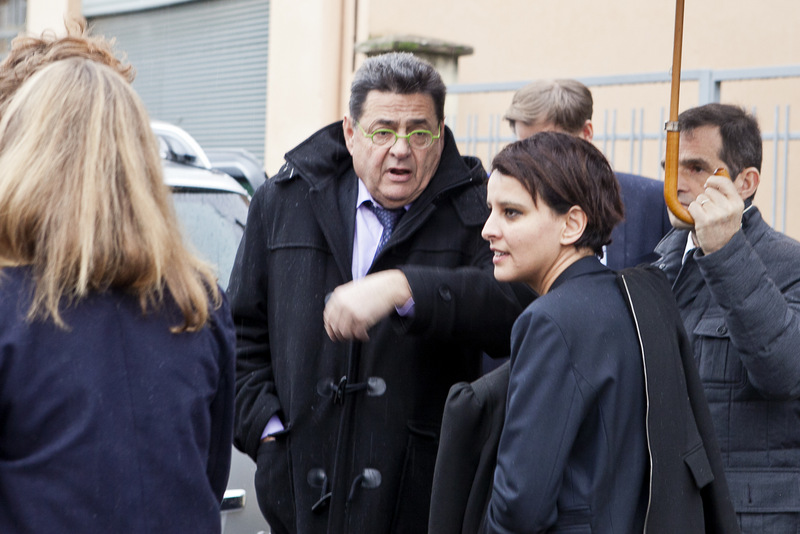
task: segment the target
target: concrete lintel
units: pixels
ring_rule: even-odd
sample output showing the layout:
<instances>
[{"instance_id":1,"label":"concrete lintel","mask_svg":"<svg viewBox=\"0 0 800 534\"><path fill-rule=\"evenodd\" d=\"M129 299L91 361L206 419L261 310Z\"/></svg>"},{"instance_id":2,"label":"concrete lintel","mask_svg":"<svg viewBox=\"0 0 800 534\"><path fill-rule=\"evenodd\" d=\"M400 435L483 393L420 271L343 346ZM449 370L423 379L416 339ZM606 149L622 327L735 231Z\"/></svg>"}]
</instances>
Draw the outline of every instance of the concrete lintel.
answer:
<instances>
[{"instance_id":1,"label":"concrete lintel","mask_svg":"<svg viewBox=\"0 0 800 534\"><path fill-rule=\"evenodd\" d=\"M390 35L371 39L358 43L355 48L356 51L371 56L389 52L400 51L410 52L415 54L433 56L445 56L455 58L466 55L471 55L474 51L473 47L432 38L412 35Z\"/></svg>"}]
</instances>

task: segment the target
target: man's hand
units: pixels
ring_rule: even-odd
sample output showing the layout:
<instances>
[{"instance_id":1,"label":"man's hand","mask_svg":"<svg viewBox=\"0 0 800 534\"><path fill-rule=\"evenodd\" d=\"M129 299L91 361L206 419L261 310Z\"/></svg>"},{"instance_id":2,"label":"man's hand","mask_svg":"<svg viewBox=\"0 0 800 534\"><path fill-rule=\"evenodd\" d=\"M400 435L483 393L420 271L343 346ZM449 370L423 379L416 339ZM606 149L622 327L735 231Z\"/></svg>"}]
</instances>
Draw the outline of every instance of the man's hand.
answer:
<instances>
[{"instance_id":1,"label":"man's hand","mask_svg":"<svg viewBox=\"0 0 800 534\"><path fill-rule=\"evenodd\" d=\"M744 208L744 203L734 183L728 177L712 175L706 180L704 193L698 195L697 199L688 206L688 210L694 220L694 231L698 246L702 249L704 254L710 254L720 249L729 242L732 237L741 227L742 216Z\"/></svg>"},{"instance_id":2,"label":"man's hand","mask_svg":"<svg viewBox=\"0 0 800 534\"><path fill-rule=\"evenodd\" d=\"M365 341L369 340L368 329L393 312L395 308L403 306L412 295L408 282L402 271L394 269L371 274L361 279L337 287L328 298L323 315L326 332L333 341L341 341L355 339Z\"/></svg>"}]
</instances>

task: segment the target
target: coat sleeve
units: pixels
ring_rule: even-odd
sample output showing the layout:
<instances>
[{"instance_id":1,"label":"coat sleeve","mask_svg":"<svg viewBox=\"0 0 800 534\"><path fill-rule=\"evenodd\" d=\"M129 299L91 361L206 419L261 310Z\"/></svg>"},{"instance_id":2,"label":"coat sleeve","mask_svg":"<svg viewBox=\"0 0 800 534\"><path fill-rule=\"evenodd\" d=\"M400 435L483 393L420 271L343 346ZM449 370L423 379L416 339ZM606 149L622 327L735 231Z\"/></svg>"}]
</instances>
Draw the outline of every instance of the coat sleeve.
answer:
<instances>
[{"instance_id":1,"label":"coat sleeve","mask_svg":"<svg viewBox=\"0 0 800 534\"><path fill-rule=\"evenodd\" d=\"M444 409L438 452L435 466L430 511L429 531L442 534L468 532L477 532L485 512L487 501L490 496L498 443L504 416L510 364L506 361L503 365L471 383L459 382L451 387Z\"/></svg>"},{"instance_id":2,"label":"coat sleeve","mask_svg":"<svg viewBox=\"0 0 800 534\"><path fill-rule=\"evenodd\" d=\"M487 254L476 257L473 265L454 269L420 266L405 266L401 267L408 280L415 303L414 318L403 323L410 333L446 339L451 338L470 341L480 346L483 351L495 357L506 357L509 353L509 334L516 318L535 297L534 292L522 284L500 283L495 279L491 268L490 251L486 245Z\"/></svg>"},{"instance_id":3,"label":"coat sleeve","mask_svg":"<svg viewBox=\"0 0 800 534\"><path fill-rule=\"evenodd\" d=\"M557 502L570 451L578 433L586 406L592 402L581 389L571 362L568 344L558 324L541 311L532 311L529 307L514 327L512 346L512 362L505 422L499 445L492 496L487 513L486 530L491 533L544 532L557 522Z\"/></svg>"},{"instance_id":4,"label":"coat sleeve","mask_svg":"<svg viewBox=\"0 0 800 534\"><path fill-rule=\"evenodd\" d=\"M482 408L481 399L477 398L471 384L466 382L459 382L451 387L445 406L433 481L429 522L429 531L444 534L460 534L463 519L467 511L469 492L479 460L481 439L480 435Z\"/></svg>"},{"instance_id":5,"label":"coat sleeve","mask_svg":"<svg viewBox=\"0 0 800 534\"><path fill-rule=\"evenodd\" d=\"M767 398L779 400L800 399L800 359L796 350L800 345L800 272L797 268L797 255L781 260L785 265L770 265L774 272L794 272L779 287L770 276L764 262L740 230L726 246L710 255L697 257L697 263L715 300L723 310L731 343L738 352L752 385ZM777 247L789 247L789 243L774 242L770 245Z\"/></svg>"},{"instance_id":6,"label":"coat sleeve","mask_svg":"<svg viewBox=\"0 0 800 534\"><path fill-rule=\"evenodd\" d=\"M231 459L231 443L232 439L235 385L234 374L235 352L235 334L227 299L223 297L222 305L214 314L215 319L212 326L218 344L219 356L219 379L217 393L210 406L212 428L207 467L207 474L212 487L220 502L224 495L229 475Z\"/></svg>"},{"instance_id":7,"label":"coat sleeve","mask_svg":"<svg viewBox=\"0 0 800 534\"><path fill-rule=\"evenodd\" d=\"M255 460L262 433L269 419L280 411L280 404L276 392L269 342L267 298L268 294L267 266L269 262L269 248L267 242L266 217L268 210L265 204L268 187L262 186L257 192L250 206L246 228L238 250L228 287L228 293L236 334L236 387L234 441L235 446Z\"/></svg>"}]
</instances>

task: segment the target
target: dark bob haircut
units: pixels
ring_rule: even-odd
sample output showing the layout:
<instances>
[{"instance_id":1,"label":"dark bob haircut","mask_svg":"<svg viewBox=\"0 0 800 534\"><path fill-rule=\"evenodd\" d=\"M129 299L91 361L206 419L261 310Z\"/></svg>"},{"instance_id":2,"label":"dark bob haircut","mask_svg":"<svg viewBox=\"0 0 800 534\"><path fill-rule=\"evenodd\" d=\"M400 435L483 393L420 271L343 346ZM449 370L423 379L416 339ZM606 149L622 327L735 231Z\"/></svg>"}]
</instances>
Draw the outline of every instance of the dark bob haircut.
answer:
<instances>
[{"instance_id":1,"label":"dark bob haircut","mask_svg":"<svg viewBox=\"0 0 800 534\"><path fill-rule=\"evenodd\" d=\"M554 132L541 132L523 140L510 144L496 155L492 163L492 169L518 180L530 194L535 205L542 202L559 214L565 214L573 206L578 206L587 214L587 225L585 231L575 244L575 248L588 248L598 255L602 255L602 246L610 244L612 229L624 218L624 210L620 196L619 184L609 163L600 151L591 143L575 136Z\"/></svg>"}]
</instances>

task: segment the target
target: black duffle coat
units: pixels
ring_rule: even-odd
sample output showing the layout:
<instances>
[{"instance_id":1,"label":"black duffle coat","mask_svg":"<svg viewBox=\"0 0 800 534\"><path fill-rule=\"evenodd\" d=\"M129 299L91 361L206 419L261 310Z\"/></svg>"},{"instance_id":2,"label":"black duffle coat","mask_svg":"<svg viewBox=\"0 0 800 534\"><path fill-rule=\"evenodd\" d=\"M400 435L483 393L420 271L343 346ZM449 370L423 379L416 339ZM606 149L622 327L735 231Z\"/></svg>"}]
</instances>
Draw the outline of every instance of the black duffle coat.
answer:
<instances>
[{"instance_id":1,"label":"black duffle coat","mask_svg":"<svg viewBox=\"0 0 800 534\"><path fill-rule=\"evenodd\" d=\"M228 290L238 334L235 445L258 462L256 481L259 503L274 531L355 533L426 532L433 471L444 402L451 384L479 377L482 351L499 356L507 355L511 326L524 305L509 287L494 281L489 245L479 236L487 214L485 191L486 174L478 159L459 156L452 133L446 128L442 161L427 188L401 219L386 246L374 262L370 272L400 267L408 278L415 302L413 318L402 319L396 314L374 326L366 343L333 343L324 332L323 315L325 296L350 279L357 183L340 122L324 128L287 154L285 167L256 192ZM287 428L272 442L260 443L267 420L278 413Z\"/></svg>"}]
</instances>

